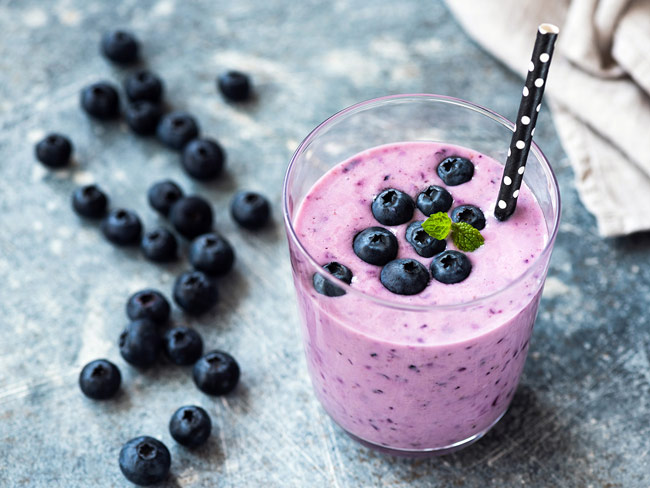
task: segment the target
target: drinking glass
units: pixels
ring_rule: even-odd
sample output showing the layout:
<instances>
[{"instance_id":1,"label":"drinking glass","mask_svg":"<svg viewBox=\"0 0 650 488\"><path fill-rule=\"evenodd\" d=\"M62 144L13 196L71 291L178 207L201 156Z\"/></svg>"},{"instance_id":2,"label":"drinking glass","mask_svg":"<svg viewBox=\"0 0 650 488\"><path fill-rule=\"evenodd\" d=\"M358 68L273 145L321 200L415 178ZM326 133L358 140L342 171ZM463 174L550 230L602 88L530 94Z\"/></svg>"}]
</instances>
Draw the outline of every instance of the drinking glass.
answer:
<instances>
[{"instance_id":1,"label":"drinking glass","mask_svg":"<svg viewBox=\"0 0 650 488\"><path fill-rule=\"evenodd\" d=\"M560 198L557 182L550 164L538 146L533 143L528 158L524 180L534 195L543 213L548 237L543 250L521 275L502 289L489 291L485 296L468 302L435 306L407 304L376 298L336 279L336 285L346 292L342 297L329 297L316 293L313 286L313 275L323 272L321 263L315 261L293 227L297 212L308 191L332 167L358 153L376 146L407 141L431 141L471 148L498 161L504 161L514 125L502 116L470 102L438 95L417 94L388 96L356 104L330 117L311 132L294 153L286 174L283 192L284 216L307 363L315 394L325 410L342 429L365 445L392 454L406 456L427 456L447 453L464 447L479 439L504 415L516 389L525 360L559 222ZM430 324L439 330L467 328L463 336L433 343L390 339L390 331L402 324ZM469 316L480 318L480 328L472 329L463 319Z\"/></svg>"}]
</instances>

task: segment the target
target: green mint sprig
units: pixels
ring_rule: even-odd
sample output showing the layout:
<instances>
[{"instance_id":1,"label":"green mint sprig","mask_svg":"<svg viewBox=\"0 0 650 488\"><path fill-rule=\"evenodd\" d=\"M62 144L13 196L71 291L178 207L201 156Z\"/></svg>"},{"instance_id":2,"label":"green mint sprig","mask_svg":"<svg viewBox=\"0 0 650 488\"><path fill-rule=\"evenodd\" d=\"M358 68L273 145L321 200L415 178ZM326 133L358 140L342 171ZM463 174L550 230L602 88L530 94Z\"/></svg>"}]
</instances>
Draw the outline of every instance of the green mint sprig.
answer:
<instances>
[{"instance_id":1,"label":"green mint sprig","mask_svg":"<svg viewBox=\"0 0 650 488\"><path fill-rule=\"evenodd\" d=\"M423 222L422 227L429 235L438 240L446 239L450 233L454 244L459 250L466 252L473 252L485 243L485 241L479 230L464 222L457 223L452 222L448 214L444 212L439 212L432 215Z\"/></svg>"}]
</instances>

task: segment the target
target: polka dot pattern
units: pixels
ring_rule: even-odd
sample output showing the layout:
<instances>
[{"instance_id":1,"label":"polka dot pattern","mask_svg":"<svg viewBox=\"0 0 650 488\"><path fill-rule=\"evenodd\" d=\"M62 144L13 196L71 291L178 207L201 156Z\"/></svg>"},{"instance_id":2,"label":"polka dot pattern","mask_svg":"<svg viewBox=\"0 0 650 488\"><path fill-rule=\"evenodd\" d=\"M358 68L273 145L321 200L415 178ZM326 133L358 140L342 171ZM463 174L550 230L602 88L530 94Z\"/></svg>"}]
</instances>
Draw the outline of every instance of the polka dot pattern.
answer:
<instances>
[{"instance_id":1,"label":"polka dot pattern","mask_svg":"<svg viewBox=\"0 0 650 488\"><path fill-rule=\"evenodd\" d=\"M495 210L495 217L502 221L507 220L515 210L520 187L522 183L531 143L545 87L555 43L559 29L549 24L543 24L538 30L525 84L522 91L522 96L507 157Z\"/></svg>"}]
</instances>

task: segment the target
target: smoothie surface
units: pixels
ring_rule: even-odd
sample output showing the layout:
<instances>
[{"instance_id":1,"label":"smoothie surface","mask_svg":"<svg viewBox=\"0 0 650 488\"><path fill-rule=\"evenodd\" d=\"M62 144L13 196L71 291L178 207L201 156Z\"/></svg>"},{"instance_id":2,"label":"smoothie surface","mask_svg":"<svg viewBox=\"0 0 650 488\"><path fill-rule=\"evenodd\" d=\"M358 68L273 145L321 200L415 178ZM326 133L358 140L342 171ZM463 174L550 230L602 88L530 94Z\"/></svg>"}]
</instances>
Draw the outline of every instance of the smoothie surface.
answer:
<instances>
[{"instance_id":1,"label":"smoothie surface","mask_svg":"<svg viewBox=\"0 0 650 488\"><path fill-rule=\"evenodd\" d=\"M491 294L502 289L527 270L542 251L549 237L542 211L532 193L524 183L521 187L516 211L508 221L500 222L492 215L502 173L503 166L494 160L471 149L431 142L405 142L371 148L338 164L321 177L307 194L297 213L294 224L298 237L314 259L322 265L332 261L340 262L352 270L354 275L351 286L370 295L393 302L423 305L435 305L463 303ZM392 293L381 284L379 277L382 268L364 262L353 253L352 244L354 236L363 229L373 226L382 226L394 233L399 241L398 258L412 258L418 260L428 268L432 258L420 257L404 237L408 223L397 226L383 226L376 221L371 212L371 204L375 196L384 189L393 188L406 192L415 200L430 184L445 187L453 197L452 209L459 205L470 204L479 207L485 215L487 223L481 233L485 239L485 244L477 250L467 254L472 264L472 271L464 281L454 284L444 284L432 279L424 291L416 295L406 296ZM474 176L470 181L457 186L446 186L435 171L440 161L449 156L460 156L470 159L475 167ZM416 208L412 220L424 220L429 217ZM446 249L456 249L449 237Z\"/></svg>"}]
</instances>

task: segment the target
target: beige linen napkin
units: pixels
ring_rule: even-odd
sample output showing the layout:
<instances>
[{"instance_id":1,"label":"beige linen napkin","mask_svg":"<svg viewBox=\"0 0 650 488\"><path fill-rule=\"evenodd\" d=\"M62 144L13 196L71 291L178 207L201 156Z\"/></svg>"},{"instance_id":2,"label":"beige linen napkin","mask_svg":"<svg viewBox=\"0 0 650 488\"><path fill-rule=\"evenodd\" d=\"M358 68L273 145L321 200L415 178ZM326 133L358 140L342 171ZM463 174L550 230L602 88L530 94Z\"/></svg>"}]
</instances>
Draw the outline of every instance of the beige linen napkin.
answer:
<instances>
[{"instance_id":1,"label":"beige linen napkin","mask_svg":"<svg viewBox=\"0 0 650 488\"><path fill-rule=\"evenodd\" d=\"M577 188L585 205L596 217L601 236L615 236L650 229L650 0L447 0L447 4L470 35L517 73L525 74L538 25L543 22L556 23L561 29L546 89L559 135L575 171Z\"/></svg>"}]
</instances>

